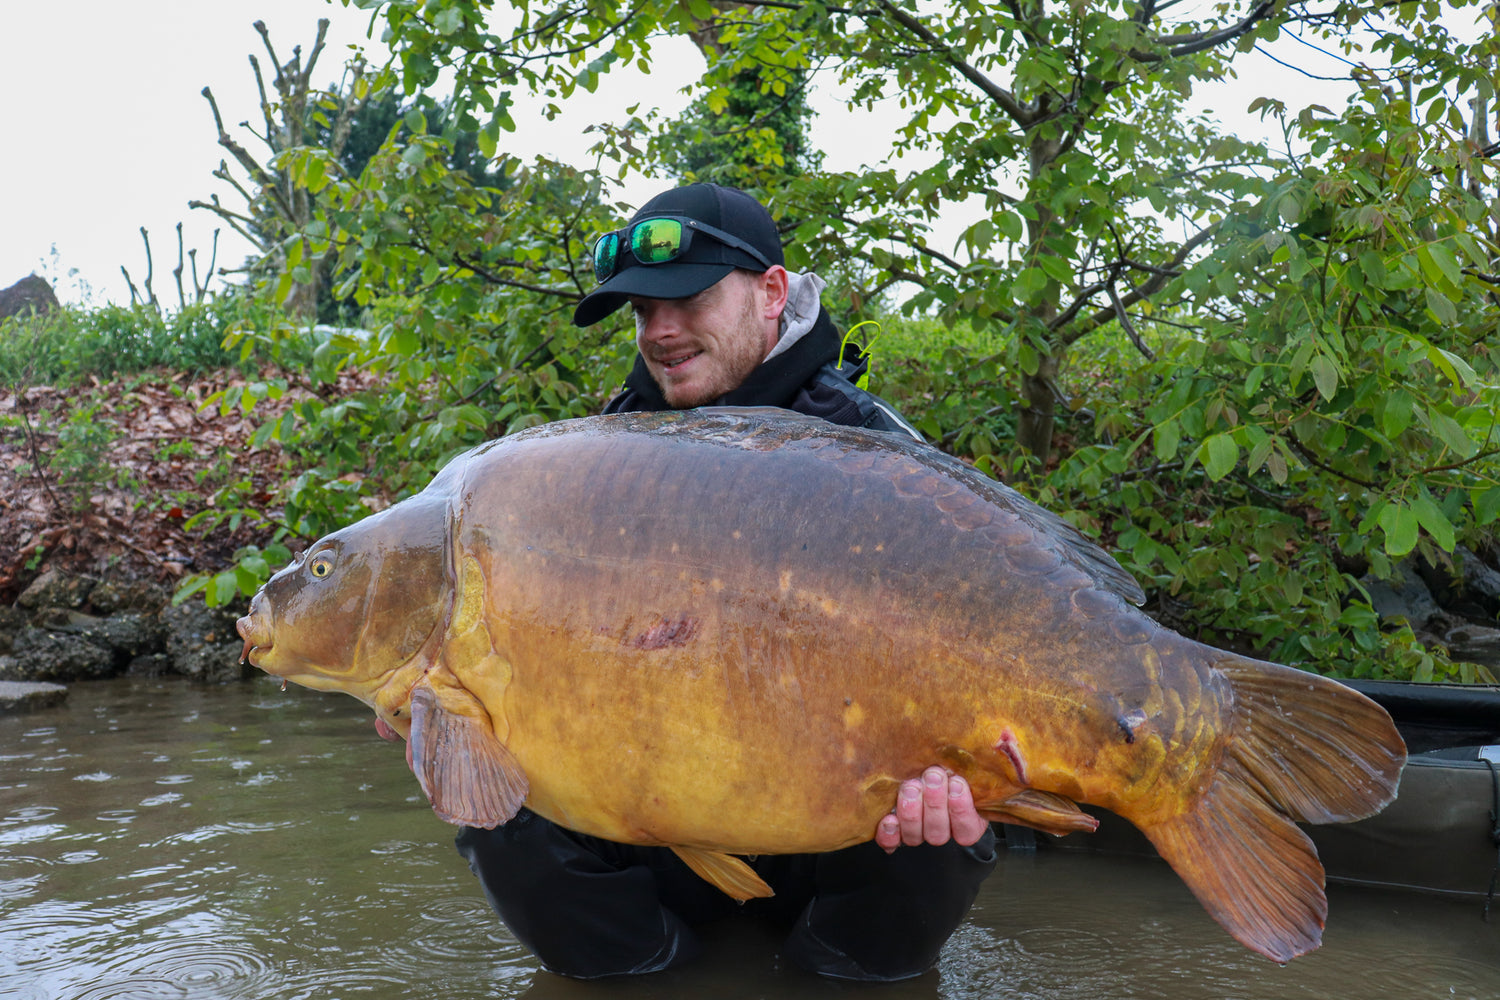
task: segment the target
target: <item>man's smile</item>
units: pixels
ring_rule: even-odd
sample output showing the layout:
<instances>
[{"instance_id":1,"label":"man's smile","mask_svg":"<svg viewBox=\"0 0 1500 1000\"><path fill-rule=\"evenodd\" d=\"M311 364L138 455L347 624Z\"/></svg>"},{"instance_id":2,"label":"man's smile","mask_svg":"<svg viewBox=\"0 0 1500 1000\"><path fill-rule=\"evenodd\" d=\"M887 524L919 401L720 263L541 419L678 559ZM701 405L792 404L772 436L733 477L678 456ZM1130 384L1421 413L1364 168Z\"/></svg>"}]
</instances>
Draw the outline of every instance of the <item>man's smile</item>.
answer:
<instances>
[{"instance_id":1,"label":"man's smile","mask_svg":"<svg viewBox=\"0 0 1500 1000\"><path fill-rule=\"evenodd\" d=\"M701 350L688 353L661 357L656 358L658 364L666 371L674 371L700 355Z\"/></svg>"}]
</instances>

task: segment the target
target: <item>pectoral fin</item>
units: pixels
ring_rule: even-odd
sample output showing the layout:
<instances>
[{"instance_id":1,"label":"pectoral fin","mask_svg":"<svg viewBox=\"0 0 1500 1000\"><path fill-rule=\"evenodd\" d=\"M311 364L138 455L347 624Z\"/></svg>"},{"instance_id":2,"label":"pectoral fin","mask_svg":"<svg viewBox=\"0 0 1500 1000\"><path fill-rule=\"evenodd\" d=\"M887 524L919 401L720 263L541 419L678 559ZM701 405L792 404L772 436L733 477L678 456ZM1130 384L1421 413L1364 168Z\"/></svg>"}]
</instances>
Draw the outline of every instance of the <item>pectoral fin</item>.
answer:
<instances>
[{"instance_id":1,"label":"pectoral fin","mask_svg":"<svg viewBox=\"0 0 1500 1000\"><path fill-rule=\"evenodd\" d=\"M725 853L673 845L672 850L698 875L734 899L742 901L754 898L770 897L775 893L743 860Z\"/></svg>"},{"instance_id":2,"label":"pectoral fin","mask_svg":"<svg viewBox=\"0 0 1500 1000\"><path fill-rule=\"evenodd\" d=\"M1085 813L1071 800L1055 794L1034 789L1025 789L1000 801L976 803L976 808L987 820L1029 827L1059 836L1072 832L1092 832L1098 828L1098 820Z\"/></svg>"},{"instance_id":3,"label":"pectoral fin","mask_svg":"<svg viewBox=\"0 0 1500 1000\"><path fill-rule=\"evenodd\" d=\"M433 681L431 674L411 690L411 737L412 769L439 819L455 824L486 828L497 827L513 817L525 801L529 788L526 775L512 754L494 737L487 713L477 699L460 685Z\"/></svg>"}]
</instances>

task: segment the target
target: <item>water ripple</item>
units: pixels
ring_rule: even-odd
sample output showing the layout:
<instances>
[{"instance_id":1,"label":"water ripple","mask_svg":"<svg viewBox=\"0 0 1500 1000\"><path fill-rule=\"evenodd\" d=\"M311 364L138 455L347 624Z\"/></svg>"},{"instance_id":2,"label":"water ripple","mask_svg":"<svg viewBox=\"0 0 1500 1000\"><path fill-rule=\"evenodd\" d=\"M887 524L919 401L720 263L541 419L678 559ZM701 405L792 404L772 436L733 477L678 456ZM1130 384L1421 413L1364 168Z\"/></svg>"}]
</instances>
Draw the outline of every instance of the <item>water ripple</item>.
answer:
<instances>
[{"instance_id":1,"label":"water ripple","mask_svg":"<svg viewBox=\"0 0 1500 1000\"><path fill-rule=\"evenodd\" d=\"M157 842L158 846L173 844L194 843L204 843L220 837L262 833L291 828L297 824L291 821L267 822L258 823L243 821L209 824L194 829L171 834Z\"/></svg>"},{"instance_id":2,"label":"water ripple","mask_svg":"<svg viewBox=\"0 0 1500 1000\"><path fill-rule=\"evenodd\" d=\"M244 941L203 935L154 942L149 949L119 957L89 973L90 985L80 991L66 994L58 1000L134 1000L232 998L258 1000L278 994L280 976L263 954Z\"/></svg>"},{"instance_id":3,"label":"water ripple","mask_svg":"<svg viewBox=\"0 0 1500 1000\"><path fill-rule=\"evenodd\" d=\"M0 830L0 845L12 846L53 841L67 831L66 824L53 824L39 823L6 830Z\"/></svg>"},{"instance_id":4,"label":"water ripple","mask_svg":"<svg viewBox=\"0 0 1500 1000\"><path fill-rule=\"evenodd\" d=\"M1385 995L1411 997L1440 994L1453 1000L1493 1000L1500 985L1500 955L1491 955L1487 961L1448 955L1410 954L1392 956L1381 977L1381 990Z\"/></svg>"},{"instance_id":5,"label":"water ripple","mask_svg":"<svg viewBox=\"0 0 1500 1000\"><path fill-rule=\"evenodd\" d=\"M0 902L13 902L33 897L45 878L39 875L0 880Z\"/></svg>"}]
</instances>

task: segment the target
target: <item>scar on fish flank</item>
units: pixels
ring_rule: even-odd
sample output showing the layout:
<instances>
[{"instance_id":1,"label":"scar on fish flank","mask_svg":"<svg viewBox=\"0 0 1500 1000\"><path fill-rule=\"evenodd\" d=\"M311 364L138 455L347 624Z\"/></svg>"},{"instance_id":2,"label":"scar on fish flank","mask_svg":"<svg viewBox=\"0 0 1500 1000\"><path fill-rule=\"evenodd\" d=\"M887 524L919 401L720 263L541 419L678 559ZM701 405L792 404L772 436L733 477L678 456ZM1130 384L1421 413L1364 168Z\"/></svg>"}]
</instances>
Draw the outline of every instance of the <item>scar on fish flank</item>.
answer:
<instances>
[{"instance_id":1,"label":"scar on fish flank","mask_svg":"<svg viewBox=\"0 0 1500 1000\"><path fill-rule=\"evenodd\" d=\"M699 628L699 620L691 617L683 617L675 620L661 619L628 642L631 647L644 650L653 650L668 647L686 645L696 634Z\"/></svg>"}]
</instances>

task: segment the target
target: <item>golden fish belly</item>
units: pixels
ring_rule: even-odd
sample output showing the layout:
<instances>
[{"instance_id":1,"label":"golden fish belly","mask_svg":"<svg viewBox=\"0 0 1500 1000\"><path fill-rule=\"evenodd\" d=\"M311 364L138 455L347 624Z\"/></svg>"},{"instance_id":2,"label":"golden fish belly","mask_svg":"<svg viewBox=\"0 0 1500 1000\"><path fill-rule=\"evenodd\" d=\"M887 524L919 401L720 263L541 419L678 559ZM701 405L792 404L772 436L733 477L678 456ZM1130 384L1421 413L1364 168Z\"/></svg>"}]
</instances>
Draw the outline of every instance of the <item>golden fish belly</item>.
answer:
<instances>
[{"instance_id":1,"label":"golden fish belly","mask_svg":"<svg viewBox=\"0 0 1500 1000\"><path fill-rule=\"evenodd\" d=\"M1099 692L1099 678L1139 691L1154 684L1141 655L1151 631L1132 636L1081 628L1072 594L1094 586L1087 575L1038 543L1029 527L968 502L936 474L882 455L894 467L871 478L867 455L790 451L779 477L766 478L764 455L704 446L691 475L671 475L682 459L659 441L599 442L565 465L523 455L471 483L458 542L484 580L489 639L511 676L485 700L499 735L530 777L532 808L573 828L618 840L673 843L743 852L825 850L868 838L894 799L895 784L937 762L966 774L980 799L995 802L1028 785L1083 799L1130 796L1115 774L1086 764L1109 763L1104 741L1119 742L1113 696ZM562 494L590 500L561 518L549 498ZM805 513L837 503L842 516L829 521ZM1096 601L1106 616L1124 602Z\"/></svg>"}]
</instances>

